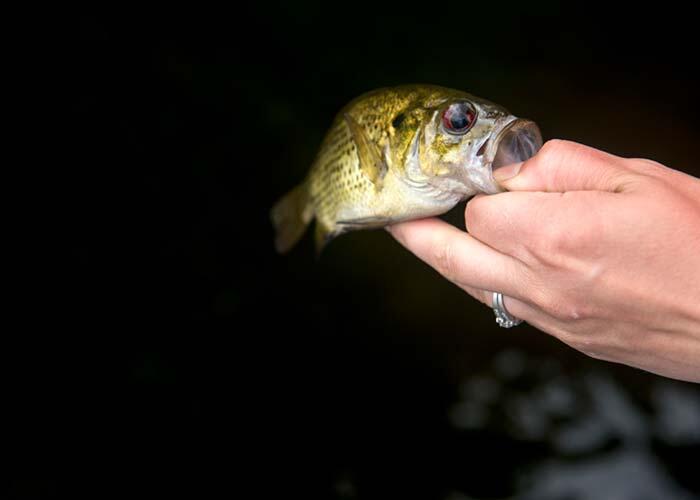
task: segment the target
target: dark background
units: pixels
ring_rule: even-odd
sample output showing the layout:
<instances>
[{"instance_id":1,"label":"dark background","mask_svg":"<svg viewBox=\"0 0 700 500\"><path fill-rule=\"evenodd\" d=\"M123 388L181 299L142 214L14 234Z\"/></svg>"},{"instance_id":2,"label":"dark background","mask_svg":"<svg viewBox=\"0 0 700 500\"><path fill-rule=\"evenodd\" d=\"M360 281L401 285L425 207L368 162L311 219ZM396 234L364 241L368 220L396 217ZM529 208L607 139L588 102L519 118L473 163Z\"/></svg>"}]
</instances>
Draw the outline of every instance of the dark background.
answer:
<instances>
[{"instance_id":1,"label":"dark background","mask_svg":"<svg viewBox=\"0 0 700 500\"><path fill-rule=\"evenodd\" d=\"M664 5L646 13L642 6L615 16L608 7L565 8L555 2L376 4L263 3L220 10L169 9L74 13L57 20L68 43L52 81L68 86L63 99L67 110L61 129L69 151L55 177L57 235L46 251L59 275L36 285L51 327L31 335L11 384L17 391L17 447L10 487L17 496L86 494L93 497L186 494L199 498L213 494L244 498L443 498L450 490L481 498L501 498L514 494L514 475L533 461L557 455L544 441L515 439L498 423L478 431L458 432L446 417L463 379L488 370L496 353L513 348L541 360L557 360L571 376L598 368L611 375L643 405L657 376L589 359L526 325L507 332L496 327L492 313L412 257L382 231L353 233L333 241L317 263L309 234L289 256L276 256L267 212L276 199L302 179L334 114L350 98L377 87L421 81L462 89L500 103L517 115L537 120L545 138L567 138L625 156L647 157L698 176L697 36L692 17ZM680 484L691 489L690 457L697 463L697 446L667 449L661 460ZM524 377L514 387L525 394L534 382ZM459 208L450 219L460 224Z\"/></svg>"}]
</instances>

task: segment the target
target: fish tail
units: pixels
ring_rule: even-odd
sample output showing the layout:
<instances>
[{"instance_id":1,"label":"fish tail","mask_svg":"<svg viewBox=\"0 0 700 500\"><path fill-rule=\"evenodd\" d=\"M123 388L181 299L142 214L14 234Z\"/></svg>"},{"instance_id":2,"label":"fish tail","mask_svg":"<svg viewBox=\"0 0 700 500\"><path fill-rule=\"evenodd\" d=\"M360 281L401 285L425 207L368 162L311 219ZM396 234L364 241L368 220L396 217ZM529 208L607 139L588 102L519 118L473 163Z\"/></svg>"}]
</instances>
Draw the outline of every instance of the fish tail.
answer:
<instances>
[{"instance_id":1,"label":"fish tail","mask_svg":"<svg viewBox=\"0 0 700 500\"><path fill-rule=\"evenodd\" d=\"M271 218L275 231L275 244L276 250L280 253L286 253L295 245L305 232L306 228L315 215L310 200L307 184L306 182L299 185L282 197L273 207L270 213Z\"/></svg>"}]
</instances>

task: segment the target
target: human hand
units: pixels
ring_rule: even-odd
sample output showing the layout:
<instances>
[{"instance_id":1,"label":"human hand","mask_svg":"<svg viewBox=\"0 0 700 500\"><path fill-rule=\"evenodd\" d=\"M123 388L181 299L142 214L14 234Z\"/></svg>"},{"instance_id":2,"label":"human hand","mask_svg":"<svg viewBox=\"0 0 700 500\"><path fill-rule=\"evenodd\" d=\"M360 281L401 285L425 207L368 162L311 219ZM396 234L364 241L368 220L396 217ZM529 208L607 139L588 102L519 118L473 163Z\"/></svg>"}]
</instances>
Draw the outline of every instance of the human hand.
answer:
<instances>
[{"instance_id":1,"label":"human hand","mask_svg":"<svg viewBox=\"0 0 700 500\"><path fill-rule=\"evenodd\" d=\"M494 175L509 192L472 198L465 211L468 234L436 218L401 223L388 228L395 238L425 262L480 301L491 306L492 291L503 292L508 312L594 358L622 363L673 378L700 382L700 180L649 160L620 158L576 143L557 140L547 142L537 155L525 162L497 169Z\"/></svg>"}]
</instances>

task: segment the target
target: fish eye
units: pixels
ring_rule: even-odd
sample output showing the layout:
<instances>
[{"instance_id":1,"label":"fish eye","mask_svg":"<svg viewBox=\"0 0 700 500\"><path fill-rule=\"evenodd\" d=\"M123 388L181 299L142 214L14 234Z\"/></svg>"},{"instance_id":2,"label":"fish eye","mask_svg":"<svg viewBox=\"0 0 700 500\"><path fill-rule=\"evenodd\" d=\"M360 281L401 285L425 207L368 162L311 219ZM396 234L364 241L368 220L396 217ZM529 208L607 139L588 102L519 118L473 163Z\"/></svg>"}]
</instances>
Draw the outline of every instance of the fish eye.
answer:
<instances>
[{"instance_id":1,"label":"fish eye","mask_svg":"<svg viewBox=\"0 0 700 500\"><path fill-rule=\"evenodd\" d=\"M443 113L442 121L443 123L443 128L449 133L455 135L462 135L470 130L476 121L477 114L473 106L467 102L459 102L450 105Z\"/></svg>"}]
</instances>

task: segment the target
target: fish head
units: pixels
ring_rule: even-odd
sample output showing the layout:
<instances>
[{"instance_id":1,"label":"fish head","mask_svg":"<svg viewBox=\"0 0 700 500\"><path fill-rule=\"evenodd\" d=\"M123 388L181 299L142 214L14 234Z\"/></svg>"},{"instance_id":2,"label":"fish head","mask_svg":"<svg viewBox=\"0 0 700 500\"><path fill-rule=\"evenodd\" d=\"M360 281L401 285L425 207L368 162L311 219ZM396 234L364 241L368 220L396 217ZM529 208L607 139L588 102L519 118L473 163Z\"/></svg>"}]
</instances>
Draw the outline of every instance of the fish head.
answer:
<instances>
[{"instance_id":1,"label":"fish head","mask_svg":"<svg viewBox=\"0 0 700 500\"><path fill-rule=\"evenodd\" d=\"M456 91L449 95L434 95L422 103L422 123L413 137L408 159L413 161L413 175L418 174L437 189L468 196L477 192L494 193L503 191L493 177L493 170L506 165L523 161L535 155L542 145L542 138L538 126L532 121L514 116L501 106L471 95ZM406 173L411 174L409 165Z\"/></svg>"}]
</instances>

